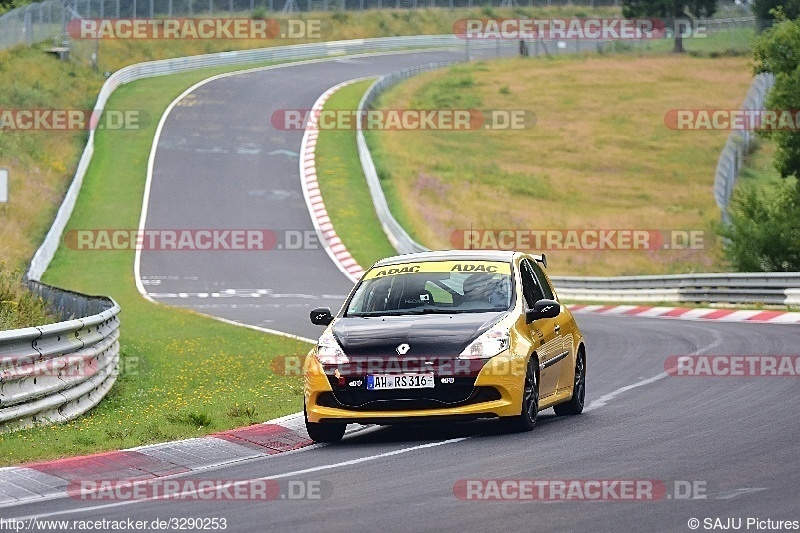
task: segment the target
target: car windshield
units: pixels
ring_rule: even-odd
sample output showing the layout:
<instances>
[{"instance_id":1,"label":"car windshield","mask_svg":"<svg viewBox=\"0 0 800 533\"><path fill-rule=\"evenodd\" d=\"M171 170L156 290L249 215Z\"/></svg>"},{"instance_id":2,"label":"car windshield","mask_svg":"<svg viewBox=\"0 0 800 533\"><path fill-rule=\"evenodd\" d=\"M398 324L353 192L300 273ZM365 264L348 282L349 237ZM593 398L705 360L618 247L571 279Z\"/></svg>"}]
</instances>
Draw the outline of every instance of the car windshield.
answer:
<instances>
[{"instance_id":1,"label":"car windshield","mask_svg":"<svg viewBox=\"0 0 800 533\"><path fill-rule=\"evenodd\" d=\"M372 268L366 275L348 304L345 316L371 316L432 313L466 313L507 311L511 306L512 300L511 270L509 263L490 261L434 261L402 264Z\"/></svg>"}]
</instances>

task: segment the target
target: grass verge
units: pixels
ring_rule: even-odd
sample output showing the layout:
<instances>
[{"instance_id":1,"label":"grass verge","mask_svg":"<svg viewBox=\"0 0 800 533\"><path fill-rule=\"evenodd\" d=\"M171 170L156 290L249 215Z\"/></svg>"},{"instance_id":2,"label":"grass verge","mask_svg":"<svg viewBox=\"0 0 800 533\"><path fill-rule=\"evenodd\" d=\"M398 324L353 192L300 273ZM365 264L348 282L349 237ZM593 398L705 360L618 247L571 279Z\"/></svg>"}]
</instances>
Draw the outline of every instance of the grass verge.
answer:
<instances>
[{"instance_id":1,"label":"grass verge","mask_svg":"<svg viewBox=\"0 0 800 533\"><path fill-rule=\"evenodd\" d=\"M321 130L316 147L316 165L319 184L332 224L354 258L363 268L367 268L379 259L397 254L387 239L378 220L359 160L355 130ZM331 96L324 106L324 110L356 110L364 93L374 80L367 80L344 87Z\"/></svg>"},{"instance_id":2,"label":"grass verge","mask_svg":"<svg viewBox=\"0 0 800 533\"><path fill-rule=\"evenodd\" d=\"M141 445L175 439L192 437L257 422L298 411L302 409L302 382L298 376L285 376L272 370L271 363L276 357L305 355L309 346L300 341L228 325L192 312L148 303L136 292L133 274L133 251L77 251L61 246L45 277L46 282L69 289L112 296L122 306L121 375L108 396L92 412L69 423L0 435L0 466ZM122 228L138 227L148 156L156 125L156 121L137 131L100 131L96 137L96 151L68 229L89 227ZM119 88L108 105L121 109L144 109L152 117L159 117L170 102L190 85L224 69L211 69L200 72L143 80Z\"/></svg>"},{"instance_id":3,"label":"grass verge","mask_svg":"<svg viewBox=\"0 0 800 533\"><path fill-rule=\"evenodd\" d=\"M59 318L49 311L42 299L35 296L30 292L26 288L20 281L22 274L6 268L5 262L0 261L0 331L29 327L57 322Z\"/></svg>"}]
</instances>

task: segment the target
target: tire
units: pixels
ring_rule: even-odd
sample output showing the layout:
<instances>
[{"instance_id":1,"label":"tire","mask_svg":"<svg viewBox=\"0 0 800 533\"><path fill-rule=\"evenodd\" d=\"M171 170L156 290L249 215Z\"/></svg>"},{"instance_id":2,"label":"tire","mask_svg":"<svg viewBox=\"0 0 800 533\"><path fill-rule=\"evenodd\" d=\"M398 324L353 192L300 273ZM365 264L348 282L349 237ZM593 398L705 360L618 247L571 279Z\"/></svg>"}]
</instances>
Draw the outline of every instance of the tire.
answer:
<instances>
[{"instance_id":1,"label":"tire","mask_svg":"<svg viewBox=\"0 0 800 533\"><path fill-rule=\"evenodd\" d=\"M527 366L523 390L523 398L521 404L521 414L507 419L507 426L510 431L517 432L524 432L533 430L538 416L539 400L538 380L536 360L532 357Z\"/></svg>"},{"instance_id":2,"label":"tire","mask_svg":"<svg viewBox=\"0 0 800 533\"><path fill-rule=\"evenodd\" d=\"M304 408L304 415L306 428L310 438L315 442L320 443L331 443L340 441L344 435L346 427L346 424L342 423L315 423L309 422Z\"/></svg>"},{"instance_id":3,"label":"tire","mask_svg":"<svg viewBox=\"0 0 800 533\"><path fill-rule=\"evenodd\" d=\"M586 372L585 355L582 349L578 354L575 367L573 393L572 398L567 402L554 406L555 413L560 416L568 415L576 415L581 413L584 407L585 393L585 382Z\"/></svg>"}]
</instances>

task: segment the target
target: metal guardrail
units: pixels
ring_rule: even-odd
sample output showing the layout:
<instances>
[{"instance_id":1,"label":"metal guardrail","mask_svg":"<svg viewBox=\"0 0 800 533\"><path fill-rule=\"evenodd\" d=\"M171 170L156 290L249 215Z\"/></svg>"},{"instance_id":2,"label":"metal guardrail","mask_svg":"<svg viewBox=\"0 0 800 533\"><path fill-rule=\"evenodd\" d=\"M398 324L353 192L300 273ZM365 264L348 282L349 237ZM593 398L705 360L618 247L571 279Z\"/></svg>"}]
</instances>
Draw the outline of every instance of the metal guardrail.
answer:
<instances>
[{"instance_id":1,"label":"metal guardrail","mask_svg":"<svg viewBox=\"0 0 800 533\"><path fill-rule=\"evenodd\" d=\"M401 254L426 251L429 249L414 241L394 217L389 208L373 161L362 129L358 128L356 133L358 153L375 209L384 232L392 245ZM357 116L364 116L364 112L368 109L380 93L395 84L414 75L427 71L438 69L456 63L455 61L435 63L401 70L381 77L368 88L359 103Z\"/></svg>"},{"instance_id":2,"label":"metal guardrail","mask_svg":"<svg viewBox=\"0 0 800 533\"><path fill-rule=\"evenodd\" d=\"M0 433L39 425L68 421L93 408L104 397L117 378L119 359L119 306L110 298L88 296L29 281L31 291L41 296L65 319L59 323L0 332Z\"/></svg>"},{"instance_id":3,"label":"metal guardrail","mask_svg":"<svg viewBox=\"0 0 800 533\"><path fill-rule=\"evenodd\" d=\"M800 273L713 273L699 274L652 276L598 277L563 277L555 276L551 278L561 296L574 300L591 301L715 303L754 303L784 305L800 305ZM379 220L391 243L400 254L429 250L411 238L390 212L363 132L359 129L357 133L358 150L362 166ZM372 84L362 98L358 110L360 116L372 104L382 91L403 80L421 72L444 67L448 63L436 63L411 69L406 69L385 75ZM758 77L745 100L745 105L763 99L772 82ZM748 143L752 132L732 132L747 134Z\"/></svg>"},{"instance_id":4,"label":"metal guardrail","mask_svg":"<svg viewBox=\"0 0 800 533\"><path fill-rule=\"evenodd\" d=\"M776 305L800 305L800 273L709 273L699 274L653 276L629 276L602 278L580 277L552 277L560 295L570 299L589 301L652 301L687 303L758 303Z\"/></svg>"},{"instance_id":5,"label":"metal guardrail","mask_svg":"<svg viewBox=\"0 0 800 533\"><path fill-rule=\"evenodd\" d=\"M748 129L731 131L719 158L715 172L714 193L715 200L722 212L723 221L726 225L729 221L727 210L733 192L735 183L744 164L744 157L751 150L755 132ZM753 80L741 107L742 110L760 110L764 109L766 98L774 83L774 75L769 73L763 73L756 76Z\"/></svg>"}]
</instances>

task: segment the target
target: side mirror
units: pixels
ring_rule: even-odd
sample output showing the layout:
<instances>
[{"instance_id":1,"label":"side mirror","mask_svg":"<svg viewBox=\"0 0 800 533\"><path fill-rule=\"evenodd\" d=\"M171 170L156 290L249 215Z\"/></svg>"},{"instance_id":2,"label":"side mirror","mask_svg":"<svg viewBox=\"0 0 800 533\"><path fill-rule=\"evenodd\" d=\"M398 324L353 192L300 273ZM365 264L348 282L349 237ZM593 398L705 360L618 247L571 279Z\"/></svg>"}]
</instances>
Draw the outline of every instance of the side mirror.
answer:
<instances>
[{"instance_id":1,"label":"side mirror","mask_svg":"<svg viewBox=\"0 0 800 533\"><path fill-rule=\"evenodd\" d=\"M326 307L319 307L321 308L316 308L310 312L310 318L312 323L316 325L326 326L331 323L333 319L330 308Z\"/></svg>"},{"instance_id":2,"label":"side mirror","mask_svg":"<svg viewBox=\"0 0 800 533\"><path fill-rule=\"evenodd\" d=\"M526 322L529 323L544 318L553 318L559 315L561 308L559 303L556 300L542 299L535 303L533 309L526 311Z\"/></svg>"}]
</instances>

